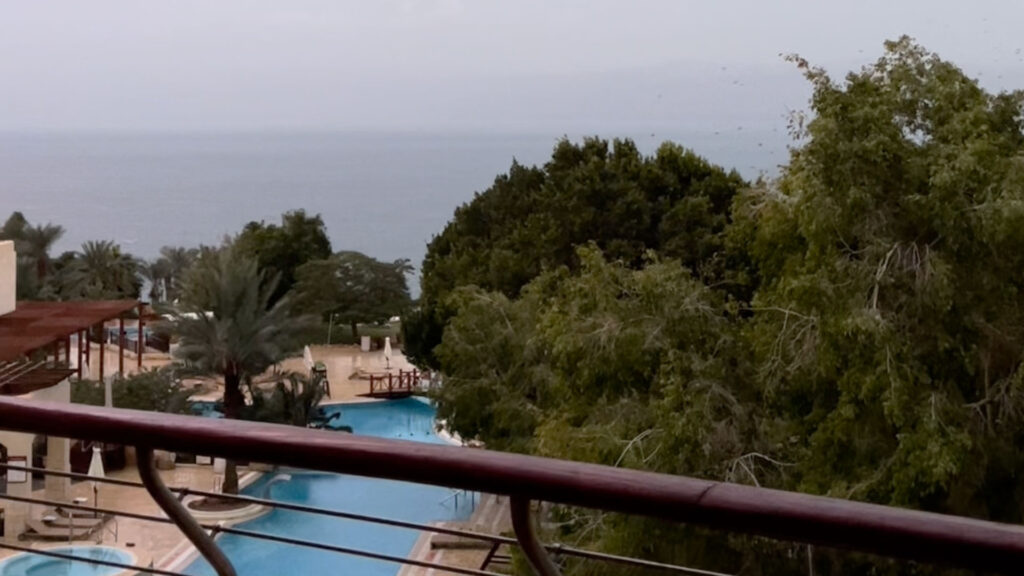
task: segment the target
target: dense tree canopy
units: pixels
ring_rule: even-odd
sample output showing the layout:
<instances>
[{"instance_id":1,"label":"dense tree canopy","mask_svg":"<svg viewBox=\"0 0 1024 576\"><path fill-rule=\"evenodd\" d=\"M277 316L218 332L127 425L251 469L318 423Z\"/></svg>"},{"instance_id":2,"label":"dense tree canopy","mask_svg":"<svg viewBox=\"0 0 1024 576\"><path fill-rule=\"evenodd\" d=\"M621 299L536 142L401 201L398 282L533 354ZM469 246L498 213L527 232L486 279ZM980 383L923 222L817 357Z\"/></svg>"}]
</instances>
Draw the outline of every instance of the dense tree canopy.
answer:
<instances>
[{"instance_id":1,"label":"dense tree canopy","mask_svg":"<svg viewBox=\"0 0 1024 576\"><path fill-rule=\"evenodd\" d=\"M550 161L542 167L526 167L514 162L508 173L498 177L490 188L456 210L454 218L430 244L423 266L421 308L403 324L410 354L421 363L436 364L432 351L447 315L444 300L458 286L473 285L515 298L522 287L542 272L562 266L576 267L575 248L592 242L610 258L636 267L649 249L680 260L708 283L727 280L725 236L731 202L744 183L736 172L727 172L677 145L665 142L652 157L643 156L631 140L608 141L592 138L577 144L564 139L555 147Z\"/></svg>"},{"instance_id":2,"label":"dense tree canopy","mask_svg":"<svg viewBox=\"0 0 1024 576\"><path fill-rule=\"evenodd\" d=\"M295 296L297 308L303 312L327 316L333 314L337 320L352 325L353 337L357 337L357 323L382 322L405 311L411 305L406 276L413 270L406 259L402 259L391 262L382 262L359 252L346 251L337 253L327 259L310 261L300 267L296 272Z\"/></svg>"},{"instance_id":3,"label":"dense tree canopy","mask_svg":"<svg viewBox=\"0 0 1024 576\"><path fill-rule=\"evenodd\" d=\"M63 227L49 223L42 225L32 225L21 212L15 211L0 228L0 240L14 240L17 254L17 298L24 300L117 299L138 297L141 287L140 262L112 241L86 241L78 252L65 252L55 259L50 255L54 245L64 234Z\"/></svg>"},{"instance_id":4,"label":"dense tree canopy","mask_svg":"<svg viewBox=\"0 0 1024 576\"><path fill-rule=\"evenodd\" d=\"M1011 480L1024 471L1024 461L1014 448L1024 432L1024 393L1020 363L1024 352L1024 302L1019 298L1024 281L1024 142L1021 93L990 95L955 67L904 39L887 45L887 53L877 64L836 83L822 71L804 66L814 88L813 117L802 129L806 144L797 150L775 189L753 192L747 206L759 205L752 248L764 282L752 305L757 314L748 329L759 361L761 385L796 443L788 443L783 458L800 462L794 477L800 489L979 516L1021 521L1024 501Z\"/></svg>"},{"instance_id":5,"label":"dense tree canopy","mask_svg":"<svg viewBox=\"0 0 1024 576\"><path fill-rule=\"evenodd\" d=\"M839 82L795 57L814 89L809 113L793 118L796 144L779 178L720 199L680 200L661 211L658 240L650 244L626 233L610 237L615 222L602 221L587 247L570 257L541 259L543 274L502 260L502 252L488 246L510 246L509 219L528 222L555 217L544 209L544 192L559 170L517 168L465 208L433 243L424 268L424 293L444 308L442 344L433 350L446 382L437 394L440 415L464 437L478 436L494 447L1016 522L1024 520L1024 458L1017 447L1024 441L1024 285L1024 93L989 94L962 71L904 38L887 44L883 58ZM806 573L808 561L805 548L667 527L642 520L583 515L566 517L561 532L603 548L743 574ZM602 212L590 215L579 194L563 195L562 227L546 239L573 236L576 224L612 214L632 231L647 218L633 194L645 185L615 187L615 202L600 202L608 182L580 168L575 179ZM813 561L815 574L928 573L926 569L818 550ZM495 191L532 178L536 218ZM593 565L568 566L571 574L605 573ZM514 236L525 253L537 235ZM599 153L581 166L607 166ZM491 269L475 262L484 253L495 260ZM533 277L521 289L516 278ZM569 151L557 149L552 164Z\"/></svg>"},{"instance_id":6,"label":"dense tree canopy","mask_svg":"<svg viewBox=\"0 0 1024 576\"><path fill-rule=\"evenodd\" d=\"M238 254L253 258L261 269L279 276L279 281L272 298L274 302L284 296L296 282L296 270L306 262L329 258L332 253L331 244L323 220L319 215L307 216L304 210L296 210L282 214L281 225L269 224L262 222L249 222L234 242Z\"/></svg>"}]
</instances>

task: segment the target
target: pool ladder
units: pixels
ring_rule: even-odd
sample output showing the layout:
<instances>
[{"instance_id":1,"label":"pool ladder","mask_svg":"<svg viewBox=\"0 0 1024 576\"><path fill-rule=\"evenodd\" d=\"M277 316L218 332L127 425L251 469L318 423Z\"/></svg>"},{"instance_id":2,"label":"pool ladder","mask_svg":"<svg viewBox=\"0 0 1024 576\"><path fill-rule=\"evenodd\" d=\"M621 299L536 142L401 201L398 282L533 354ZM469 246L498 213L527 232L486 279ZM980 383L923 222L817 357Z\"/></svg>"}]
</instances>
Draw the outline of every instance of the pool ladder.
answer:
<instances>
[{"instance_id":1,"label":"pool ladder","mask_svg":"<svg viewBox=\"0 0 1024 576\"><path fill-rule=\"evenodd\" d=\"M439 503L444 506L453 501L455 509L458 509L459 505L459 497L468 498L470 501L471 505L475 505L476 496L476 492L468 491L464 489L454 489Z\"/></svg>"}]
</instances>

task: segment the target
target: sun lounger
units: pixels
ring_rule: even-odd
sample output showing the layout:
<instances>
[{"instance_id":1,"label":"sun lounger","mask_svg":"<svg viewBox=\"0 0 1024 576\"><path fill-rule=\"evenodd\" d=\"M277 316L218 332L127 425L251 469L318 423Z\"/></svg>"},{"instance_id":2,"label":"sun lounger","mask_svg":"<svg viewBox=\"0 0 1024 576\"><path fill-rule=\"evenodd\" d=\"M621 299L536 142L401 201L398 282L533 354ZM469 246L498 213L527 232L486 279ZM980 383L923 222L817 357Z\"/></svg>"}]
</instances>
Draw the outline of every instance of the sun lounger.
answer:
<instances>
[{"instance_id":1,"label":"sun lounger","mask_svg":"<svg viewBox=\"0 0 1024 576\"><path fill-rule=\"evenodd\" d=\"M65 541L69 539L86 539L94 532L95 528L78 528L50 526L38 520L29 520L25 522L28 530L21 535L22 538L30 539L53 540L60 540Z\"/></svg>"},{"instance_id":2,"label":"sun lounger","mask_svg":"<svg viewBox=\"0 0 1024 576\"><path fill-rule=\"evenodd\" d=\"M73 526L76 528L82 528L93 529L98 527L104 523L104 519L84 517L78 517L77 515L73 517L57 516L48 522L45 517L42 522L49 527L65 527Z\"/></svg>"}]
</instances>

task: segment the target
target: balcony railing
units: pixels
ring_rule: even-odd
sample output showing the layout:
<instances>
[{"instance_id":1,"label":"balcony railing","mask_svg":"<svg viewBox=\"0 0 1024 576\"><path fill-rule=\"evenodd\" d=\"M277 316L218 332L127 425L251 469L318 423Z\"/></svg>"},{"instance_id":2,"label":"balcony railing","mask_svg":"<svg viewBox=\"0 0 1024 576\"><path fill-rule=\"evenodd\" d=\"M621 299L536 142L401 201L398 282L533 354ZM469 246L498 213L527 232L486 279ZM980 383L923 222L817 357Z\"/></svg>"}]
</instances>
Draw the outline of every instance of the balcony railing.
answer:
<instances>
[{"instance_id":1,"label":"balcony railing","mask_svg":"<svg viewBox=\"0 0 1024 576\"><path fill-rule=\"evenodd\" d=\"M723 530L963 568L1001 572L1017 572L1024 561L1024 527L726 483L527 456L375 438L282 426L0 398L0 429L136 446L142 483L106 479L110 483L146 488L168 517L104 509L77 504L59 503L63 508L177 525L221 576L236 572L210 536L217 532L471 575L495 575L485 569L460 568L324 543L313 542L230 527L198 524L174 495L226 496L184 488L168 489L155 471L153 449L193 453L313 470L419 483L508 497L515 538L322 509L244 496L228 498L267 506L476 539L499 545L518 545L538 576L548 576L560 573L548 553L661 569L677 573L710 575L716 573L539 542L531 517L531 502L543 502L645 516ZM102 564L156 574L176 574L160 568L91 561ZM0 547L52 556L61 554L0 541ZM1 498L32 504L53 505L46 500L7 494ZM44 473L84 480L96 480L79 474L39 470Z\"/></svg>"}]
</instances>

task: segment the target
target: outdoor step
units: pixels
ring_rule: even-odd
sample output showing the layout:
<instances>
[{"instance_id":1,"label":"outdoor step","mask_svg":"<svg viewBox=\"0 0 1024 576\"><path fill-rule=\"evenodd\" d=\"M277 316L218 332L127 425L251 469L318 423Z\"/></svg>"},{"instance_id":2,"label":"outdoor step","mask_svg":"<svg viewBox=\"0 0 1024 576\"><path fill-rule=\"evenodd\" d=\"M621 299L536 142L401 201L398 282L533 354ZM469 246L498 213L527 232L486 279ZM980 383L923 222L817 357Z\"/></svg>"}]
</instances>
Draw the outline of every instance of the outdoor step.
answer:
<instances>
[{"instance_id":1,"label":"outdoor step","mask_svg":"<svg viewBox=\"0 0 1024 576\"><path fill-rule=\"evenodd\" d=\"M464 537L445 534L435 534L431 539L430 545L432 549L461 549L465 550L474 549L481 549L486 550L491 548L492 544L487 541Z\"/></svg>"}]
</instances>

